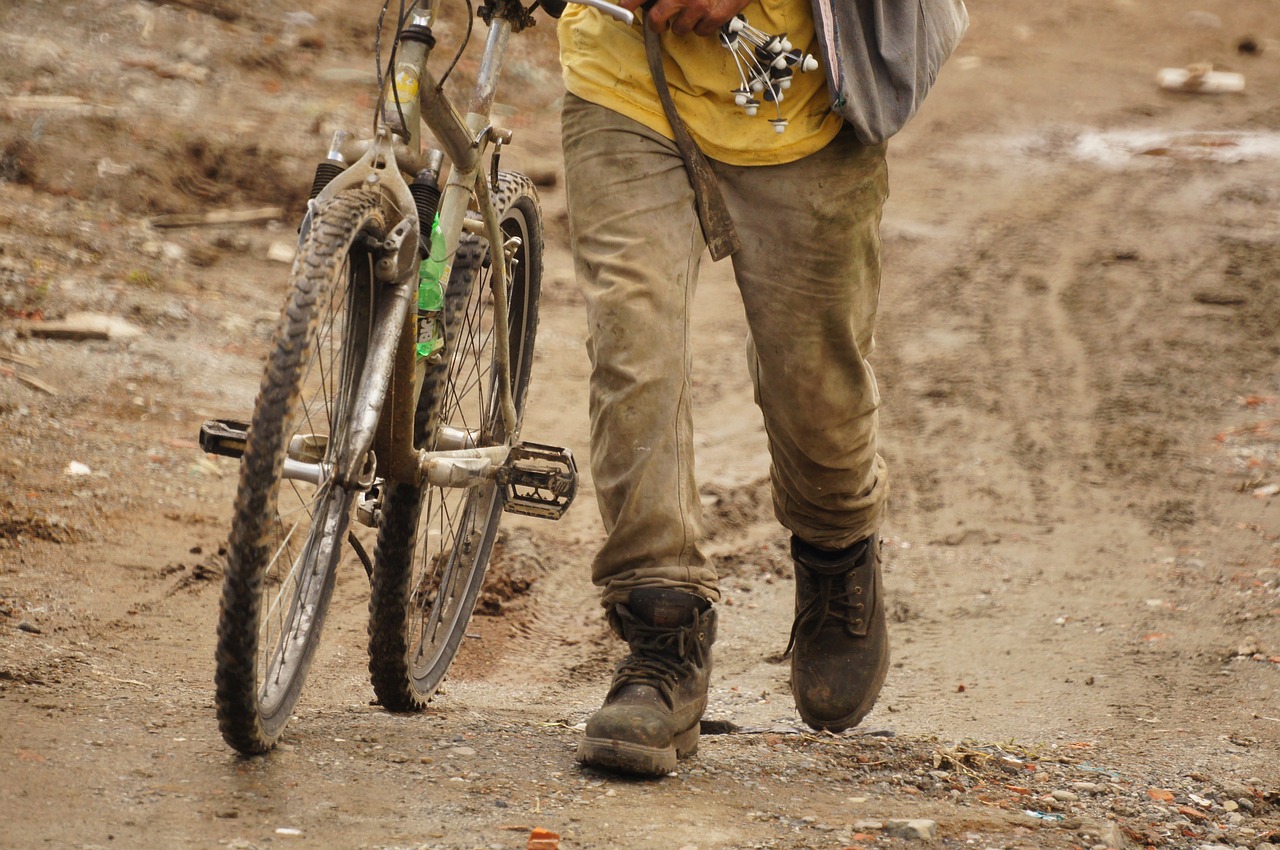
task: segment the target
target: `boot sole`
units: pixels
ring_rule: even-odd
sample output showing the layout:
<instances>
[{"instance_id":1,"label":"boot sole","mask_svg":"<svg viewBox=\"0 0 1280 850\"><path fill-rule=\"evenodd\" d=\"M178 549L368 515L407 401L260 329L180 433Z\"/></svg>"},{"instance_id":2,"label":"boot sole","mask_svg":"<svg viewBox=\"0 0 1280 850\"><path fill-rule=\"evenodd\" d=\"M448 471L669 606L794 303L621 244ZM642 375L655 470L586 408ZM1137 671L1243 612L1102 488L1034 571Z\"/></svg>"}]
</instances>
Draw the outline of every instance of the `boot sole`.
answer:
<instances>
[{"instance_id":1,"label":"boot sole","mask_svg":"<svg viewBox=\"0 0 1280 850\"><path fill-rule=\"evenodd\" d=\"M697 750L700 728L698 724L676 735L669 747L652 747L606 738L584 738L577 749L577 760L586 765L624 773L648 776L663 776L675 770L679 759L695 754Z\"/></svg>"}]
</instances>

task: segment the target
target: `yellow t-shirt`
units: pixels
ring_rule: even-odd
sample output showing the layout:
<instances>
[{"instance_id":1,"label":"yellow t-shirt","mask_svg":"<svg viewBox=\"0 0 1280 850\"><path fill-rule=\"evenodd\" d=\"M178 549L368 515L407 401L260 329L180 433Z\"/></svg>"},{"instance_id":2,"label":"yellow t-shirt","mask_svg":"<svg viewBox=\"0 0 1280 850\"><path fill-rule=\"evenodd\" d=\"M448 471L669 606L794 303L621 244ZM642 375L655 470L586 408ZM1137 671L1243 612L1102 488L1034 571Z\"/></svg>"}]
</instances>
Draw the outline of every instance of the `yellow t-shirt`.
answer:
<instances>
[{"instance_id":1,"label":"yellow t-shirt","mask_svg":"<svg viewBox=\"0 0 1280 850\"><path fill-rule=\"evenodd\" d=\"M662 35L665 74L679 115L706 156L733 165L770 165L794 161L822 149L837 135L843 120L831 110L824 68L794 73L791 85L778 105L761 99L758 114L750 117L734 100L734 92L742 83L732 54L715 37L679 36L669 32ZM570 3L560 20L558 30L565 87L573 94L624 115L668 137L673 138L648 67L640 23L631 28L587 6ZM796 49L818 56L810 0L753 0L743 12L750 25L772 35L786 35ZM768 120L777 117L777 107L789 124L781 135Z\"/></svg>"}]
</instances>

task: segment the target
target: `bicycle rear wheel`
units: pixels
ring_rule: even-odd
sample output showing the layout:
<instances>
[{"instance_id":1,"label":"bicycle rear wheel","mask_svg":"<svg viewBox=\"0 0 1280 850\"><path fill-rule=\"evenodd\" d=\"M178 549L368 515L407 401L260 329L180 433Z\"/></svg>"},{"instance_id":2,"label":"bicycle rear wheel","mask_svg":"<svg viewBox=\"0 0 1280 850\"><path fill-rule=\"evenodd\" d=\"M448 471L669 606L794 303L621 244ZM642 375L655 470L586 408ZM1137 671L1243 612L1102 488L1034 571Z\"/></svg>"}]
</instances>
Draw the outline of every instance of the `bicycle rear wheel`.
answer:
<instances>
[{"instance_id":1,"label":"bicycle rear wheel","mask_svg":"<svg viewBox=\"0 0 1280 850\"><path fill-rule=\"evenodd\" d=\"M344 434L369 345L373 306L373 257L368 247L384 237L385 225L376 193L349 189L316 211L292 270L289 294L274 334L271 351L254 409L242 460L220 610L216 659L216 706L221 733L229 745L245 754L266 752L278 740L294 708L313 657L328 608L355 492L335 484L326 474ZM286 460L324 471L311 482L283 475Z\"/></svg>"},{"instance_id":2,"label":"bicycle rear wheel","mask_svg":"<svg viewBox=\"0 0 1280 850\"><path fill-rule=\"evenodd\" d=\"M385 492L374 563L369 629L370 674L380 704L392 711L419 710L437 690L460 646L483 582L503 508L501 491L492 481L466 490L391 484ZM433 448L498 445L508 439L502 424L493 366L494 328L490 287L491 245L472 234L463 234L445 294L447 361L428 371L419 405L419 428L422 447ZM518 418L523 413L531 371L538 316L543 246L542 220L537 195L530 181L519 174L501 173L494 198L505 237L519 239L508 281L508 311L512 392Z\"/></svg>"}]
</instances>

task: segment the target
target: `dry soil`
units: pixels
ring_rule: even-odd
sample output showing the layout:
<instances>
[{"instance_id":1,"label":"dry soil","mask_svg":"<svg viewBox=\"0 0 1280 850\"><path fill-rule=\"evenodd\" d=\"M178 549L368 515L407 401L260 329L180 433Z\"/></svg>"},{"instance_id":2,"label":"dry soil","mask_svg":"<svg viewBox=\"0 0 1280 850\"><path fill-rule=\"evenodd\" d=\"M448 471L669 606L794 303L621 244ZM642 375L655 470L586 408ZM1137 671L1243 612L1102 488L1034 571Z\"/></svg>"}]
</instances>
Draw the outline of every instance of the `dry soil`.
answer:
<instances>
[{"instance_id":1,"label":"dry soil","mask_svg":"<svg viewBox=\"0 0 1280 850\"><path fill-rule=\"evenodd\" d=\"M893 491L885 548L894 663L883 697L863 728L840 736L808 734L794 713L781 656L792 602L784 534L770 515L765 444L744 364L745 326L731 277L709 261L697 300L697 461L725 592L708 731L699 753L662 781L623 781L576 766L577 728L599 700L620 647L608 637L587 570L601 535L590 483L562 523L511 522L482 609L444 690L421 716L393 716L371 702L364 652L367 581L356 559L345 559L322 651L282 747L265 758L241 759L219 739L211 702L214 625L236 464L203 456L193 441L202 418L247 412L287 273L266 252L290 241L312 168L334 128L369 124L377 6L356 0L139 2L11 0L0 9L0 828L0 847L524 847L534 826L560 833L562 848L882 848L907 846L891 819L935 820L938 844L979 847L1271 847L1280 825L1280 162L1280 14L1274 0L1065 0L1051 4L972 0L972 29L917 120L893 143L876 366ZM587 451L584 323L566 246L554 33L545 21L517 40L497 114L517 137L503 164L529 170L540 182L550 244L528 437ZM29 327L85 309L115 316L142 330L132 339L61 341L29 336ZM1247 77L1242 95L1170 94L1154 85L1157 69L1207 62ZM154 216L279 205L277 222L163 229ZM463 31L459 10L439 32L450 48Z\"/></svg>"}]
</instances>

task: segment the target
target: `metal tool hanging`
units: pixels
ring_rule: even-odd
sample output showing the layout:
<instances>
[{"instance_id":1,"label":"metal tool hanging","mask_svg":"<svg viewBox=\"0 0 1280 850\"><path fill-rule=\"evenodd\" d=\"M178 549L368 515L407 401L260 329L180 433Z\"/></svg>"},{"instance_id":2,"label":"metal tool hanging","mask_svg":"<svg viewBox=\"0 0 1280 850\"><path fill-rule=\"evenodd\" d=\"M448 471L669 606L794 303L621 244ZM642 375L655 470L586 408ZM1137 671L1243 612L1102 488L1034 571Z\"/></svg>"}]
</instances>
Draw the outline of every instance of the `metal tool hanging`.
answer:
<instances>
[{"instance_id":1,"label":"metal tool hanging","mask_svg":"<svg viewBox=\"0 0 1280 850\"><path fill-rule=\"evenodd\" d=\"M795 73L813 71L819 67L818 61L810 54L804 54L793 46L785 34L773 35L752 27L740 13L720 28L719 37L721 43L733 56L740 80L740 86L732 91L737 105L742 107L748 116L755 116L763 102L772 102L775 106L776 117L769 120L777 133L782 134L788 125L778 105L784 98L784 92L789 89Z\"/></svg>"}]
</instances>

